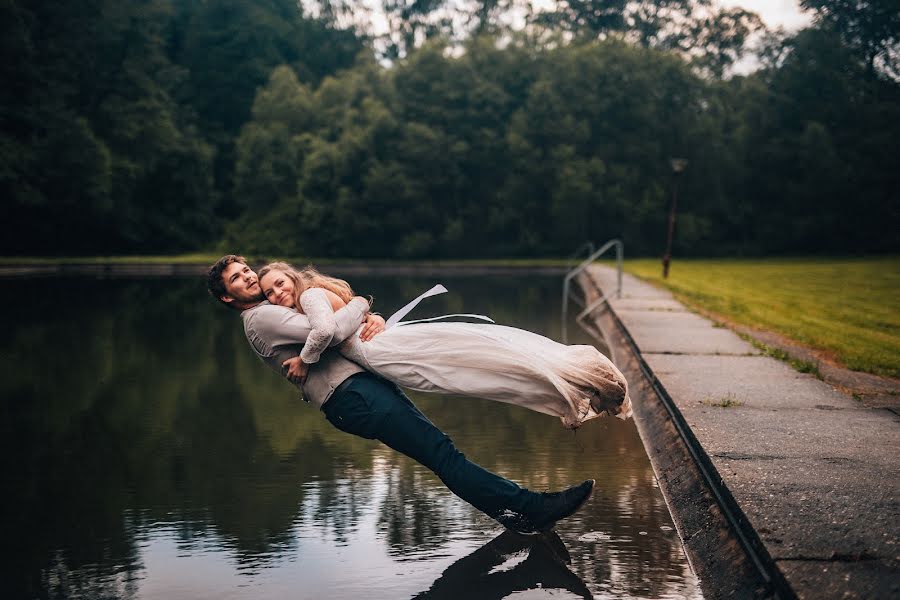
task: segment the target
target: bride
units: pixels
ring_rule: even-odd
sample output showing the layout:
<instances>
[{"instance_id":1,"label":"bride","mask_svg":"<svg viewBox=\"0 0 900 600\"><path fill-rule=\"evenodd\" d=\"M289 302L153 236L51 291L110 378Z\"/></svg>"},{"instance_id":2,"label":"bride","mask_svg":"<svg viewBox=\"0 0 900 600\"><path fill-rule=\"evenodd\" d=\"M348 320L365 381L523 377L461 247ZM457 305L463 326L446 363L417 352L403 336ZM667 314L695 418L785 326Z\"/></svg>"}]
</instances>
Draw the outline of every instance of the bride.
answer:
<instances>
[{"instance_id":1,"label":"bride","mask_svg":"<svg viewBox=\"0 0 900 600\"><path fill-rule=\"evenodd\" d=\"M417 391L472 396L514 404L560 418L565 427L575 429L588 420L608 413L626 420L632 413L625 378L609 359L592 346L582 345L567 346L528 331L499 325L456 322L400 323L363 343L358 335L351 335L336 348L341 354L365 368L403 387ZM287 263L274 262L259 271L259 284L268 302L306 313L312 329L299 357L286 362L289 378L303 378L310 364L318 362L320 354L332 343L335 330L334 311L344 306L355 295L346 281L324 275L309 266L299 271Z\"/></svg>"}]
</instances>

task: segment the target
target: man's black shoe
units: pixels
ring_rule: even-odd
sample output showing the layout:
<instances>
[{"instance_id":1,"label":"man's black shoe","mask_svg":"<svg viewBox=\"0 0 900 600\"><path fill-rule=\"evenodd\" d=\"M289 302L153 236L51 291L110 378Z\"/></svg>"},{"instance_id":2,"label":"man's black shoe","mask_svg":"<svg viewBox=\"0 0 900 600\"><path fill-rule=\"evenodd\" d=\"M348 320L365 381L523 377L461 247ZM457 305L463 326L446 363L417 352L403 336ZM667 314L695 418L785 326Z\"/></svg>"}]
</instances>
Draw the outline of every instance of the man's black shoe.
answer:
<instances>
[{"instance_id":1,"label":"man's black shoe","mask_svg":"<svg viewBox=\"0 0 900 600\"><path fill-rule=\"evenodd\" d=\"M591 496L595 482L592 478L577 485L558 492L548 493L542 493L537 508L527 514L506 511L497 517L497 521L509 529L518 533L526 535L531 535L550 530L557 522L574 514Z\"/></svg>"}]
</instances>

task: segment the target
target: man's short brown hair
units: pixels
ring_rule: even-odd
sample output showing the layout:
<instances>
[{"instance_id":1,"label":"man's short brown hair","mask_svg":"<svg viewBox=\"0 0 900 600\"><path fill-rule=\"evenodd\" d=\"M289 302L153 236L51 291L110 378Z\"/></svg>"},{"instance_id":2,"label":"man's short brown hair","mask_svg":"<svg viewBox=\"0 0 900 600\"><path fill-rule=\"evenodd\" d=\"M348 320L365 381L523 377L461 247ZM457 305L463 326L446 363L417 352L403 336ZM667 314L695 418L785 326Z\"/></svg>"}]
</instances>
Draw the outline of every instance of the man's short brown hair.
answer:
<instances>
[{"instance_id":1,"label":"man's short brown hair","mask_svg":"<svg viewBox=\"0 0 900 600\"><path fill-rule=\"evenodd\" d=\"M227 294L227 291L223 277L224 270L231 264L235 262L247 265L246 259L243 256L230 254L224 256L219 259L209 268L207 284L209 292L213 297L227 305L229 305L221 299Z\"/></svg>"}]
</instances>

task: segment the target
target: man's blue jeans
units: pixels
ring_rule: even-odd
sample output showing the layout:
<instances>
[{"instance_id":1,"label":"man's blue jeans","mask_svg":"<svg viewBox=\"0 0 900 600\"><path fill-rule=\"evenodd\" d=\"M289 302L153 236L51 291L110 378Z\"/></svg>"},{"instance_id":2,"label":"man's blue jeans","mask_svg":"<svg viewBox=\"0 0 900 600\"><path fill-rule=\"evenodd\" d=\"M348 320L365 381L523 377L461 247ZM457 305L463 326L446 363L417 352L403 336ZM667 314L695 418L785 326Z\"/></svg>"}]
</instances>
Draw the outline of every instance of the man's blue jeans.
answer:
<instances>
[{"instance_id":1,"label":"man's blue jeans","mask_svg":"<svg viewBox=\"0 0 900 600\"><path fill-rule=\"evenodd\" d=\"M335 427L345 432L369 439L378 439L390 447L410 457L433 471L453 493L494 518L505 510L527 513L536 502L538 495L467 460L462 452L456 449L451 439L428 420L425 416L397 386L370 373L360 373L353 376L332 395L322 407L326 417Z\"/></svg>"}]
</instances>

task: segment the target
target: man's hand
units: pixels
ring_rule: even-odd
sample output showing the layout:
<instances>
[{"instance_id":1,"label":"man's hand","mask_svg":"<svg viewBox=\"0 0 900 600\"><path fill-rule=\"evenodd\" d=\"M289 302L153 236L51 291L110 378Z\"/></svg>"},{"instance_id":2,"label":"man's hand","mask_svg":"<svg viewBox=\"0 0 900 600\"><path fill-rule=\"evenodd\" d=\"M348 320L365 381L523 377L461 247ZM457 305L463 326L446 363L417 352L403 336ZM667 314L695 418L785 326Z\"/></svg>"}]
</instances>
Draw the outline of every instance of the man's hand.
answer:
<instances>
[{"instance_id":1,"label":"man's hand","mask_svg":"<svg viewBox=\"0 0 900 600\"><path fill-rule=\"evenodd\" d=\"M381 316L369 313L367 316L364 327L360 334L360 339L364 342L370 341L375 335L384 331L385 329L385 321Z\"/></svg>"},{"instance_id":2,"label":"man's hand","mask_svg":"<svg viewBox=\"0 0 900 600\"><path fill-rule=\"evenodd\" d=\"M294 383L305 384L307 378L310 365L303 362L299 355L283 362L281 366L289 368L285 376Z\"/></svg>"}]
</instances>

